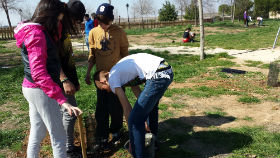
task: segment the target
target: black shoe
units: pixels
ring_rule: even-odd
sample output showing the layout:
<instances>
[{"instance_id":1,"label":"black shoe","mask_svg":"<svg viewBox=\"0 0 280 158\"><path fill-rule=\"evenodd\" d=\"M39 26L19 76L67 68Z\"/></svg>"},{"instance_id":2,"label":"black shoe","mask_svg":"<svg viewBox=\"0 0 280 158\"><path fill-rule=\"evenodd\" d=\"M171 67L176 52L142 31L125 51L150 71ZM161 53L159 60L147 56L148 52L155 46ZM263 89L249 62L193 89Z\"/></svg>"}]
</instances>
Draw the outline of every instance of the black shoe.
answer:
<instances>
[{"instance_id":1,"label":"black shoe","mask_svg":"<svg viewBox=\"0 0 280 158\"><path fill-rule=\"evenodd\" d=\"M94 151L104 151L109 150L109 144L107 139L102 139L104 140L99 141L95 144L93 148L94 148Z\"/></svg>"},{"instance_id":2,"label":"black shoe","mask_svg":"<svg viewBox=\"0 0 280 158\"><path fill-rule=\"evenodd\" d=\"M116 146L120 144L121 143L122 133L120 132L116 132L118 133L113 133L112 136L112 138L110 142L111 145Z\"/></svg>"},{"instance_id":3,"label":"black shoe","mask_svg":"<svg viewBox=\"0 0 280 158\"><path fill-rule=\"evenodd\" d=\"M82 151L81 146L71 146L73 147L69 147L67 150L67 152L81 152Z\"/></svg>"},{"instance_id":4,"label":"black shoe","mask_svg":"<svg viewBox=\"0 0 280 158\"><path fill-rule=\"evenodd\" d=\"M157 138L155 141L155 148L154 146L155 150L155 151L159 151L159 144Z\"/></svg>"},{"instance_id":5,"label":"black shoe","mask_svg":"<svg viewBox=\"0 0 280 158\"><path fill-rule=\"evenodd\" d=\"M72 147L69 149L68 148L66 155L67 153L67 158L82 158L82 156L81 147L74 146Z\"/></svg>"}]
</instances>

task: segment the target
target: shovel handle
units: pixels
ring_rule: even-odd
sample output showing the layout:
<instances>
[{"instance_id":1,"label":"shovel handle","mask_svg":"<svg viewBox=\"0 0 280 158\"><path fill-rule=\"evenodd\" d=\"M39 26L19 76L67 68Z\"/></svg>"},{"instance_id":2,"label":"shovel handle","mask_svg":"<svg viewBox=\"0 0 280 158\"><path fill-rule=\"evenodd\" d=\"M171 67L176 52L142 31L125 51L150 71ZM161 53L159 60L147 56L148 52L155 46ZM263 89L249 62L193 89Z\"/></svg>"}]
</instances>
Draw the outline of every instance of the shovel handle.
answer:
<instances>
[{"instance_id":1,"label":"shovel handle","mask_svg":"<svg viewBox=\"0 0 280 158\"><path fill-rule=\"evenodd\" d=\"M83 158L87 158L86 150L85 137L85 136L83 132L83 126L82 119L82 115L80 115L76 118L78 118L78 124L80 136L81 143L82 153Z\"/></svg>"}]
</instances>

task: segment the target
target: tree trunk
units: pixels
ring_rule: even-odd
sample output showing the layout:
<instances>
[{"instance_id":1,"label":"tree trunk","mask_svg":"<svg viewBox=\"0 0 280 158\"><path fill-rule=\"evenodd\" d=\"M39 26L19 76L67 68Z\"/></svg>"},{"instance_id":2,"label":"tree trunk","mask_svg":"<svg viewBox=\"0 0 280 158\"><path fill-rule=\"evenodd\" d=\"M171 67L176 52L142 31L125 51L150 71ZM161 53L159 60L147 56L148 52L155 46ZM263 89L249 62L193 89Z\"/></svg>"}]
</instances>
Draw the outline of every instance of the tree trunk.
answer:
<instances>
[{"instance_id":1,"label":"tree trunk","mask_svg":"<svg viewBox=\"0 0 280 158\"><path fill-rule=\"evenodd\" d=\"M199 13L200 29L200 60L203 60L205 58L204 47L204 31L203 16L203 11L202 0L198 0L199 4L198 3L199 7Z\"/></svg>"},{"instance_id":2,"label":"tree trunk","mask_svg":"<svg viewBox=\"0 0 280 158\"><path fill-rule=\"evenodd\" d=\"M267 85L270 86L274 87L278 85L278 81L279 73L280 64L277 62L273 62L271 63L270 64L268 78Z\"/></svg>"},{"instance_id":3,"label":"tree trunk","mask_svg":"<svg viewBox=\"0 0 280 158\"><path fill-rule=\"evenodd\" d=\"M232 14L232 23L234 23L235 16L235 12L236 6L235 0L233 2L233 7L232 11L233 9Z\"/></svg>"},{"instance_id":4,"label":"tree trunk","mask_svg":"<svg viewBox=\"0 0 280 158\"><path fill-rule=\"evenodd\" d=\"M233 18L233 1L231 0L231 21Z\"/></svg>"},{"instance_id":5,"label":"tree trunk","mask_svg":"<svg viewBox=\"0 0 280 158\"><path fill-rule=\"evenodd\" d=\"M3 9L4 9L8 22L10 30L13 31L13 30L10 19L8 10L7 3L5 1L1 0L1 4Z\"/></svg>"},{"instance_id":6,"label":"tree trunk","mask_svg":"<svg viewBox=\"0 0 280 158\"><path fill-rule=\"evenodd\" d=\"M13 27L12 27L10 19L8 10L5 10L6 15L8 22L10 30L13 31Z\"/></svg>"},{"instance_id":7,"label":"tree trunk","mask_svg":"<svg viewBox=\"0 0 280 158\"><path fill-rule=\"evenodd\" d=\"M224 9L223 7L222 14L222 18L224 22Z\"/></svg>"},{"instance_id":8,"label":"tree trunk","mask_svg":"<svg viewBox=\"0 0 280 158\"><path fill-rule=\"evenodd\" d=\"M181 22L183 19L183 9L181 5Z\"/></svg>"},{"instance_id":9,"label":"tree trunk","mask_svg":"<svg viewBox=\"0 0 280 158\"><path fill-rule=\"evenodd\" d=\"M142 15L142 29L144 29L144 20Z\"/></svg>"},{"instance_id":10,"label":"tree trunk","mask_svg":"<svg viewBox=\"0 0 280 158\"><path fill-rule=\"evenodd\" d=\"M197 26L197 6L195 4L195 26Z\"/></svg>"}]
</instances>

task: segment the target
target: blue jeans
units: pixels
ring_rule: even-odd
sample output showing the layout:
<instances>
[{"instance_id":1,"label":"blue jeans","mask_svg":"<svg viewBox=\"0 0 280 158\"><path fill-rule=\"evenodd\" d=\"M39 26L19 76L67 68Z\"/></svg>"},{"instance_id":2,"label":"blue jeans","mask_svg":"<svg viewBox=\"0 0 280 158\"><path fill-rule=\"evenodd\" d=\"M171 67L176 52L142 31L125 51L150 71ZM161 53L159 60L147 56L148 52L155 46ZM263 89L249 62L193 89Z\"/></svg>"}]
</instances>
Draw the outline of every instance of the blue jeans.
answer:
<instances>
[{"instance_id":1,"label":"blue jeans","mask_svg":"<svg viewBox=\"0 0 280 158\"><path fill-rule=\"evenodd\" d=\"M145 122L149 116L149 126L151 130L152 133L157 134L158 126L158 105L159 101L168 87L171 83L173 79L173 71L168 71L171 73L167 74L171 77L169 78L159 78L147 80L144 89L139 96L130 114L128 122L129 130L130 144L131 142L132 152L134 158L143 158L145 157L144 153L145 139Z\"/></svg>"},{"instance_id":2,"label":"blue jeans","mask_svg":"<svg viewBox=\"0 0 280 158\"><path fill-rule=\"evenodd\" d=\"M88 42L89 35L85 34L85 42L88 49L89 52L89 40Z\"/></svg>"}]
</instances>

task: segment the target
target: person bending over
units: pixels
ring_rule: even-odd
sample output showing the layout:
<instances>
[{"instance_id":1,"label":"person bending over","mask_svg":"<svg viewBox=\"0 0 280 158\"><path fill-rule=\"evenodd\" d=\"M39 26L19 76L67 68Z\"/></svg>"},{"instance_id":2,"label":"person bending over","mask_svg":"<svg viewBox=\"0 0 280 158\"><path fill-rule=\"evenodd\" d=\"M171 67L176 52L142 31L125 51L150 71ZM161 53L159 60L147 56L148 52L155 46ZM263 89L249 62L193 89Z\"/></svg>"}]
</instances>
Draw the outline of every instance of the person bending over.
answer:
<instances>
[{"instance_id":1,"label":"person bending over","mask_svg":"<svg viewBox=\"0 0 280 158\"><path fill-rule=\"evenodd\" d=\"M128 121L130 144L130 150L134 158L142 158L147 157L144 155L145 137L145 121L148 120L148 125L152 133L157 137L158 129L158 107L159 101L173 80L173 72L171 67L163 58L148 54L144 53L140 53L126 56L118 62L110 71L100 71L96 72L94 76L94 80L96 85L99 89L104 90L108 92L112 92L117 95L122 105L122 106L127 123ZM134 105L133 110L123 89L126 86L130 86L134 94L137 98L137 100ZM142 92L139 85L145 82L145 86Z\"/></svg>"}]
</instances>

